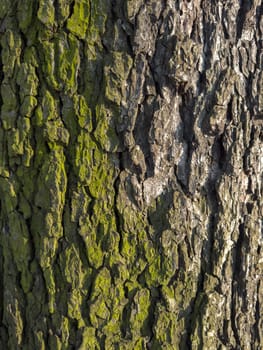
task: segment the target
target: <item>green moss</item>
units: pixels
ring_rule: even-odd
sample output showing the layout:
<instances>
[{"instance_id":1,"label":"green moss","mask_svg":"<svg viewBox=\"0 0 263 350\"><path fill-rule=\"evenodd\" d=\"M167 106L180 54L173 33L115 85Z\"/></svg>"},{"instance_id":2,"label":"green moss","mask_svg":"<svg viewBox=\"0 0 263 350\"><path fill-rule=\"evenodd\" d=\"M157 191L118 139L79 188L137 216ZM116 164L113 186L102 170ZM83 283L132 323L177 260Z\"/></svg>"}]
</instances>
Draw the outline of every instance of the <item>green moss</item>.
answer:
<instances>
[{"instance_id":1,"label":"green moss","mask_svg":"<svg viewBox=\"0 0 263 350\"><path fill-rule=\"evenodd\" d=\"M61 336L62 342L64 346L67 346L69 337L69 332L70 328L69 321L67 317L62 316L61 329Z\"/></svg>"},{"instance_id":2,"label":"green moss","mask_svg":"<svg viewBox=\"0 0 263 350\"><path fill-rule=\"evenodd\" d=\"M91 195L95 198L102 198L106 199L106 198L111 202L110 196L113 194L112 187L110 192L106 192L109 190L111 184L113 184L112 177L113 179L113 169L109 167L107 163L102 161L98 166L93 168L93 173L92 171L89 183L89 188ZM101 207L99 210L103 210Z\"/></svg>"},{"instance_id":3,"label":"green moss","mask_svg":"<svg viewBox=\"0 0 263 350\"><path fill-rule=\"evenodd\" d=\"M115 123L114 118L111 112L111 111L106 109L105 106L97 106L96 109L96 121L97 119L96 128L94 134L95 137L97 141L98 141L102 148L108 152L116 152L119 145L119 138L117 134L116 135Z\"/></svg>"},{"instance_id":4,"label":"green moss","mask_svg":"<svg viewBox=\"0 0 263 350\"><path fill-rule=\"evenodd\" d=\"M157 296L157 289L161 288L165 307L157 309L161 315L154 315L156 342L156 349L177 349L174 345L168 347L177 331L169 318L176 302L185 310L191 303L192 295L196 292L192 274L179 275L178 284L174 283L175 294L171 288L164 287L178 268L177 246L171 232L163 228L168 223L166 200L157 203L150 214L153 227L149 229L147 212L136 202L130 174L123 172L117 182L118 190L116 194L115 181L120 168L118 152L122 151L116 131L120 109L127 88L125 84L133 66L133 61L127 53L119 52L105 53L100 40L105 31L108 14L111 10L107 0L56 0L56 15L61 25L56 28L54 1L40 1L36 19L32 17L32 6L39 5L32 1L24 0L31 5L27 14L20 11L24 6L20 0L17 11L19 34L8 29L1 39L4 79L1 92L3 101L1 120L3 128L0 132L0 165L7 177L5 158L12 164L17 164L10 172L10 179L0 179L1 197L1 207L5 221L11 221L2 228L11 235L6 241L8 248L4 261L10 269L10 276L19 272L18 279L25 294L25 310L20 314L28 320L23 347L65 349L74 346L84 349L104 349L125 348L146 349L146 335L150 335L150 321ZM27 344L27 332L32 328L37 339L33 346ZM142 165L144 155L134 151L131 157ZM139 7L139 1L129 2L130 12ZM187 254L182 247L182 264L188 265ZM174 225L182 226L175 210ZM5 18L4 25L9 28L9 19ZM21 31L23 31L23 48L21 44ZM48 299L48 307L42 303ZM71 5L73 13L69 19ZM94 326L85 328L86 323ZM126 322L124 329L119 326ZM180 197L178 206L182 206ZM105 40L110 40L107 33ZM69 186L66 171L69 175Z\"/></svg>"},{"instance_id":5,"label":"green moss","mask_svg":"<svg viewBox=\"0 0 263 350\"><path fill-rule=\"evenodd\" d=\"M7 179L9 178L0 177L0 183L1 197L1 201L3 205L3 207L6 213L10 213L10 212L14 211L17 206L18 202L16 191L14 184L11 184L13 183Z\"/></svg>"},{"instance_id":6,"label":"green moss","mask_svg":"<svg viewBox=\"0 0 263 350\"><path fill-rule=\"evenodd\" d=\"M145 340L144 339L140 339L136 341L132 347L132 349L137 350L145 350L147 349L145 344Z\"/></svg>"},{"instance_id":7,"label":"green moss","mask_svg":"<svg viewBox=\"0 0 263 350\"><path fill-rule=\"evenodd\" d=\"M4 129L8 129L15 126L15 122L17 115L16 116L17 104L17 98L15 93L14 90L10 84L3 82L3 84L1 84L1 94L3 102L3 104L1 112L2 121Z\"/></svg>"},{"instance_id":8,"label":"green moss","mask_svg":"<svg viewBox=\"0 0 263 350\"><path fill-rule=\"evenodd\" d=\"M12 316L12 321L13 325L12 325L14 329L12 331L14 332L14 336L15 337L11 338L9 336L8 347L12 349L13 348L18 344L18 346L21 346L22 341L23 337L23 327L24 329L23 321L20 308L20 305L17 299L15 298L13 302L14 302L12 306L13 313Z\"/></svg>"},{"instance_id":9,"label":"green moss","mask_svg":"<svg viewBox=\"0 0 263 350\"><path fill-rule=\"evenodd\" d=\"M30 218L32 213L31 211L28 207L26 208L22 207L24 203L24 201L22 197L24 196L26 201L28 201L28 203L31 203L30 207L32 210L32 195L35 186L34 181L37 173L37 169L27 168L22 165L18 167L17 172L16 174L22 184L19 200L19 206L21 207L21 211L24 215L24 210L28 215L28 210L30 210Z\"/></svg>"},{"instance_id":10,"label":"green moss","mask_svg":"<svg viewBox=\"0 0 263 350\"><path fill-rule=\"evenodd\" d=\"M17 76L17 83L20 87L20 92L19 90L20 95L20 99L23 101L26 96L37 96L38 84L39 81L35 70L35 67L27 63L22 63L19 69Z\"/></svg>"},{"instance_id":11,"label":"green moss","mask_svg":"<svg viewBox=\"0 0 263 350\"><path fill-rule=\"evenodd\" d=\"M57 13L57 18L59 26L62 26L67 18L69 17L70 13L70 5L72 4L73 0L66 0L68 1L62 0L58 0L57 3L57 9L56 7Z\"/></svg>"},{"instance_id":12,"label":"green moss","mask_svg":"<svg viewBox=\"0 0 263 350\"><path fill-rule=\"evenodd\" d=\"M110 273L108 269L104 267L100 270L95 279L92 290L91 299L91 300L96 299L96 297L103 295L105 296L109 295L109 294L111 287L111 277Z\"/></svg>"},{"instance_id":13,"label":"green moss","mask_svg":"<svg viewBox=\"0 0 263 350\"><path fill-rule=\"evenodd\" d=\"M74 245L73 245L69 247L60 255L60 262L65 279L72 287L73 289L80 288L82 287L84 276L85 278L85 272L83 269L81 260L78 252Z\"/></svg>"},{"instance_id":14,"label":"green moss","mask_svg":"<svg viewBox=\"0 0 263 350\"><path fill-rule=\"evenodd\" d=\"M17 129L18 129L21 136L21 139L24 141L27 137L30 131L31 127L31 123L30 118L19 116L17 120Z\"/></svg>"},{"instance_id":15,"label":"green moss","mask_svg":"<svg viewBox=\"0 0 263 350\"><path fill-rule=\"evenodd\" d=\"M7 28L9 23L11 28L6 30L5 35L2 36L1 43L2 49L1 56L2 60L3 68L2 67L4 73L5 79L12 78L16 70L15 68L16 64L20 65L21 46L22 44L20 35L19 35L13 30L11 30L12 26L12 24L7 20L6 24ZM2 2L1 5L2 7Z\"/></svg>"},{"instance_id":16,"label":"green moss","mask_svg":"<svg viewBox=\"0 0 263 350\"><path fill-rule=\"evenodd\" d=\"M89 263L92 267L97 269L101 267L103 264L103 262L105 254L102 249L100 245L96 243L96 232L92 224L87 217L84 217L80 219L79 223L80 227L78 232L83 239L85 243L86 249L87 258L89 262Z\"/></svg>"},{"instance_id":17,"label":"green moss","mask_svg":"<svg viewBox=\"0 0 263 350\"><path fill-rule=\"evenodd\" d=\"M1 123L4 130L9 130L15 127L16 120L17 116L17 114L16 110L8 111L9 107L4 103L2 106Z\"/></svg>"},{"instance_id":18,"label":"green moss","mask_svg":"<svg viewBox=\"0 0 263 350\"><path fill-rule=\"evenodd\" d=\"M145 274L145 278L146 282L149 287L153 286L157 286L163 283L164 275L163 277L163 272L161 266L161 259L160 254L157 255L156 251L155 254L155 258L149 265L146 270Z\"/></svg>"},{"instance_id":19,"label":"green moss","mask_svg":"<svg viewBox=\"0 0 263 350\"><path fill-rule=\"evenodd\" d=\"M20 112L21 116L31 117L34 110L38 103L37 99L33 96L25 96L25 97L20 108Z\"/></svg>"},{"instance_id":20,"label":"green moss","mask_svg":"<svg viewBox=\"0 0 263 350\"><path fill-rule=\"evenodd\" d=\"M51 334L50 336L49 334L48 342L49 348L53 350L53 349L56 350L60 350L62 349L62 345L60 340L58 336Z\"/></svg>"},{"instance_id":21,"label":"green moss","mask_svg":"<svg viewBox=\"0 0 263 350\"><path fill-rule=\"evenodd\" d=\"M101 42L101 38L105 30L108 13L110 9L106 0L95 0L91 2L91 12L90 21L88 29L88 40L89 46L92 51L96 51L96 48L99 47L100 49L104 49ZM97 58L96 59L99 57L94 53L91 55Z\"/></svg>"},{"instance_id":22,"label":"green moss","mask_svg":"<svg viewBox=\"0 0 263 350\"><path fill-rule=\"evenodd\" d=\"M89 314L92 325L97 328L103 325L108 321L110 316L111 292L111 276L109 270L106 268L102 268L98 273L95 279L92 289L90 300L90 312Z\"/></svg>"},{"instance_id":23,"label":"green moss","mask_svg":"<svg viewBox=\"0 0 263 350\"><path fill-rule=\"evenodd\" d=\"M62 109L62 119L65 125L69 131L71 136L71 140L74 144L76 143L76 139L78 135L79 130L78 125L78 121L76 117L77 113L78 115L78 111L75 107L75 104L72 97L66 96L62 96L62 104L63 102ZM74 155L72 151L72 162L75 162L75 153ZM74 98L77 99L77 97L75 98L76 95L74 95Z\"/></svg>"},{"instance_id":24,"label":"green moss","mask_svg":"<svg viewBox=\"0 0 263 350\"><path fill-rule=\"evenodd\" d=\"M6 16L10 9L11 5L10 1L8 0L4 0L1 2L0 11L0 19L3 19L5 16L6 18Z\"/></svg>"},{"instance_id":25,"label":"green moss","mask_svg":"<svg viewBox=\"0 0 263 350\"><path fill-rule=\"evenodd\" d=\"M122 241L121 248L120 252L122 256L129 259L129 260L135 258L136 256L136 244L135 237L129 234L123 232L121 235L122 237Z\"/></svg>"},{"instance_id":26,"label":"green moss","mask_svg":"<svg viewBox=\"0 0 263 350\"><path fill-rule=\"evenodd\" d=\"M21 285L23 289L24 293L28 293L32 288L33 284L33 277L30 271L29 270L27 265L24 265L24 267L21 274Z\"/></svg>"},{"instance_id":27,"label":"green moss","mask_svg":"<svg viewBox=\"0 0 263 350\"><path fill-rule=\"evenodd\" d=\"M174 297L174 288L170 286L164 285L163 284L161 291L162 289L162 293L164 300L173 299Z\"/></svg>"},{"instance_id":28,"label":"green moss","mask_svg":"<svg viewBox=\"0 0 263 350\"><path fill-rule=\"evenodd\" d=\"M45 231L41 226L40 224L43 220L43 216L34 214L32 220L32 233L33 231L35 237L36 251L37 258L41 267L44 269L49 268L52 264L54 260L58 246L58 242L56 238L45 237L41 237L40 235L44 235Z\"/></svg>"},{"instance_id":29,"label":"green moss","mask_svg":"<svg viewBox=\"0 0 263 350\"><path fill-rule=\"evenodd\" d=\"M100 268L103 264L103 262L105 254L102 250L100 246L95 243L90 239L86 239L85 242L86 243L87 255L88 260L91 266L97 269L98 268Z\"/></svg>"},{"instance_id":30,"label":"green moss","mask_svg":"<svg viewBox=\"0 0 263 350\"><path fill-rule=\"evenodd\" d=\"M24 219L26 219L30 218L32 213L30 204L29 203L25 197L22 191L20 191L19 196L19 210L23 215Z\"/></svg>"},{"instance_id":31,"label":"green moss","mask_svg":"<svg viewBox=\"0 0 263 350\"><path fill-rule=\"evenodd\" d=\"M97 340L95 333L95 328L89 327L85 327L82 334L82 340L79 350L88 350L86 349L95 350L100 350L100 347Z\"/></svg>"},{"instance_id":32,"label":"green moss","mask_svg":"<svg viewBox=\"0 0 263 350\"><path fill-rule=\"evenodd\" d=\"M43 124L43 112L41 106L37 106L37 107L34 112L33 125L40 126L44 125Z\"/></svg>"},{"instance_id":33,"label":"green moss","mask_svg":"<svg viewBox=\"0 0 263 350\"><path fill-rule=\"evenodd\" d=\"M150 293L148 289L142 289L137 291L134 297L134 303L131 310L130 321L129 320L132 334L137 335L137 336L142 333L147 333L147 324L146 320L147 320L149 316L150 300Z\"/></svg>"},{"instance_id":34,"label":"green moss","mask_svg":"<svg viewBox=\"0 0 263 350\"><path fill-rule=\"evenodd\" d=\"M44 350L46 349L44 337L43 332L39 330L34 333L35 340L35 344L36 348L40 350Z\"/></svg>"},{"instance_id":35,"label":"green moss","mask_svg":"<svg viewBox=\"0 0 263 350\"><path fill-rule=\"evenodd\" d=\"M120 283L122 285L124 280L125 281L129 280L130 276L130 272L131 272L127 267L125 258L121 257L118 251L118 245L115 245L113 253L111 250L109 253L109 265L111 269L114 280L116 284Z\"/></svg>"},{"instance_id":36,"label":"green moss","mask_svg":"<svg viewBox=\"0 0 263 350\"><path fill-rule=\"evenodd\" d=\"M124 285L125 285L126 292L129 299L132 299L136 293L141 287L141 286L137 280L129 280L127 279Z\"/></svg>"},{"instance_id":37,"label":"green moss","mask_svg":"<svg viewBox=\"0 0 263 350\"><path fill-rule=\"evenodd\" d=\"M55 148L53 144L60 144L65 145L67 146L69 142L69 137L70 137L69 133L66 128L63 127L63 123L59 121L50 121L45 124L46 126L44 130L44 136L48 143L50 148Z\"/></svg>"},{"instance_id":38,"label":"green moss","mask_svg":"<svg viewBox=\"0 0 263 350\"><path fill-rule=\"evenodd\" d=\"M56 39L56 56L58 59L57 66L56 70L57 80L60 84L60 88L64 93L68 93L72 94L76 93L77 89L77 79L80 62L79 53L79 43L77 39L71 34L67 36L65 33L59 35Z\"/></svg>"},{"instance_id":39,"label":"green moss","mask_svg":"<svg viewBox=\"0 0 263 350\"><path fill-rule=\"evenodd\" d=\"M35 205L45 210L53 215L55 220L56 227L61 225L61 216L65 199L65 195L67 180L65 169L65 157L62 149L58 148L49 154L46 158L41 168L38 180L38 191L35 197ZM59 236L54 232L50 232L51 236L54 235ZM59 221L56 223L57 219Z\"/></svg>"},{"instance_id":40,"label":"green moss","mask_svg":"<svg viewBox=\"0 0 263 350\"><path fill-rule=\"evenodd\" d=\"M131 232L138 233L142 231L144 231L146 223L145 224L145 219L144 214L142 211L135 209L135 208L128 205L125 205L127 203L123 202L125 203L120 203L118 204L118 208L122 217L123 221L123 227L126 232Z\"/></svg>"},{"instance_id":41,"label":"green moss","mask_svg":"<svg viewBox=\"0 0 263 350\"><path fill-rule=\"evenodd\" d=\"M24 153L22 157L22 163L24 166L29 168L31 166L31 162L33 158L34 152L34 151L30 142L29 138L27 138L24 142Z\"/></svg>"},{"instance_id":42,"label":"green moss","mask_svg":"<svg viewBox=\"0 0 263 350\"><path fill-rule=\"evenodd\" d=\"M111 304L110 308L111 312L111 318L103 328L103 333L108 336L111 341L111 342L118 341L121 337L121 333L120 324L122 323L123 315L123 310L126 304L127 304L127 300L125 296L123 285L120 283L121 284L116 284L112 290L113 294L111 297Z\"/></svg>"},{"instance_id":43,"label":"green moss","mask_svg":"<svg viewBox=\"0 0 263 350\"><path fill-rule=\"evenodd\" d=\"M92 326L96 328L100 328L102 326L109 320L110 316L110 309L105 302L100 296L90 307L89 311L89 315Z\"/></svg>"},{"instance_id":44,"label":"green moss","mask_svg":"<svg viewBox=\"0 0 263 350\"><path fill-rule=\"evenodd\" d=\"M9 176L9 172L6 166L6 161L5 140L4 133L3 129L0 129L0 178L8 178ZM1 189L1 185L0 183L0 187Z\"/></svg>"},{"instance_id":45,"label":"green moss","mask_svg":"<svg viewBox=\"0 0 263 350\"><path fill-rule=\"evenodd\" d=\"M55 64L56 60L55 49L55 44L53 41L51 42L47 39L45 40L41 40L40 43L40 52L43 63L41 67L43 71L45 79L49 86L57 91L59 90L59 85L57 81L56 80Z\"/></svg>"},{"instance_id":46,"label":"green moss","mask_svg":"<svg viewBox=\"0 0 263 350\"><path fill-rule=\"evenodd\" d=\"M33 1L31 0L24 0L22 1L18 1L17 8L17 16L19 24L19 28L23 31L25 32L29 26L32 20L33 10Z\"/></svg>"},{"instance_id":47,"label":"green moss","mask_svg":"<svg viewBox=\"0 0 263 350\"><path fill-rule=\"evenodd\" d=\"M197 287L198 280L197 279L193 272L188 273L181 270L180 270L178 278L175 284L174 285L174 296L176 303L177 304L179 308L187 309L191 303L191 301L195 298Z\"/></svg>"},{"instance_id":48,"label":"green moss","mask_svg":"<svg viewBox=\"0 0 263 350\"><path fill-rule=\"evenodd\" d=\"M18 155L23 155L24 151L24 147L23 142L21 135L21 132L17 129L12 129L7 132L8 138L7 140L8 144L8 154L10 158L15 157Z\"/></svg>"},{"instance_id":49,"label":"green moss","mask_svg":"<svg viewBox=\"0 0 263 350\"><path fill-rule=\"evenodd\" d=\"M77 289L73 289L71 293L68 296L68 316L72 319L74 319L78 321L78 326L79 328L84 326L86 324L85 323L82 318L81 310L82 296L83 295L82 291Z\"/></svg>"},{"instance_id":50,"label":"green moss","mask_svg":"<svg viewBox=\"0 0 263 350\"><path fill-rule=\"evenodd\" d=\"M105 87L105 95L108 100L118 105L120 105L123 95L125 95L125 89L124 82L126 81L133 63L132 59L127 53L115 51L110 57L109 61L105 63L104 73Z\"/></svg>"},{"instance_id":51,"label":"green moss","mask_svg":"<svg viewBox=\"0 0 263 350\"><path fill-rule=\"evenodd\" d=\"M74 95L73 99L74 101L74 107L75 113L78 119L78 123L80 127L90 132L92 131L92 113L90 108L89 108L85 99L84 96L78 95Z\"/></svg>"},{"instance_id":52,"label":"green moss","mask_svg":"<svg viewBox=\"0 0 263 350\"><path fill-rule=\"evenodd\" d=\"M40 0L39 2L39 6L37 14L38 19L45 25L49 26L53 26L54 25L55 17L55 9L53 5L53 1L51 0Z\"/></svg>"},{"instance_id":53,"label":"green moss","mask_svg":"<svg viewBox=\"0 0 263 350\"><path fill-rule=\"evenodd\" d=\"M162 305L158 304L155 313L155 317L156 321L154 327L154 344L153 349L162 349L177 350L180 348L177 344L177 333L175 316L171 317L171 313L166 310Z\"/></svg>"},{"instance_id":54,"label":"green moss","mask_svg":"<svg viewBox=\"0 0 263 350\"><path fill-rule=\"evenodd\" d=\"M76 223L78 223L81 216L84 213L85 216L88 211L88 206L91 202L91 200L87 195L85 189L81 187L71 193L70 204L70 221ZM81 203L81 207L80 208L79 203Z\"/></svg>"},{"instance_id":55,"label":"green moss","mask_svg":"<svg viewBox=\"0 0 263 350\"><path fill-rule=\"evenodd\" d=\"M115 260L118 264L121 263L121 258L119 254L119 252L120 234L117 232L115 216L110 214L108 214L110 223L106 223L108 224L104 232L106 232L105 239L103 240L104 244L104 251L108 252L109 262L110 266L114 265Z\"/></svg>"},{"instance_id":56,"label":"green moss","mask_svg":"<svg viewBox=\"0 0 263 350\"><path fill-rule=\"evenodd\" d=\"M175 233L171 230L165 230L162 232L161 239L161 244L162 248L161 253L162 251L161 258L161 263L163 279L168 282L169 280L175 273L178 268L179 264L178 257L178 249L176 241L176 237Z\"/></svg>"},{"instance_id":57,"label":"green moss","mask_svg":"<svg viewBox=\"0 0 263 350\"><path fill-rule=\"evenodd\" d=\"M27 264L31 257L31 251L30 240L28 230L24 220L21 215L14 211L9 214L10 246L12 251L13 257L19 271L28 268Z\"/></svg>"},{"instance_id":58,"label":"green moss","mask_svg":"<svg viewBox=\"0 0 263 350\"><path fill-rule=\"evenodd\" d=\"M31 66L35 67L39 67L38 56L38 54L35 46L31 46L24 48L24 62L28 63Z\"/></svg>"},{"instance_id":59,"label":"green moss","mask_svg":"<svg viewBox=\"0 0 263 350\"><path fill-rule=\"evenodd\" d=\"M53 271L51 267L47 267L49 268L44 269L43 273L44 275L46 288L47 290L49 299L48 306L49 311L51 314L55 312L55 297L56 289L54 275Z\"/></svg>"},{"instance_id":60,"label":"green moss","mask_svg":"<svg viewBox=\"0 0 263 350\"><path fill-rule=\"evenodd\" d=\"M72 16L68 19L67 24L67 26L68 30L81 39L85 39L86 33L88 27L90 15L90 2L87 0L76 0L74 4L74 8Z\"/></svg>"},{"instance_id":61,"label":"green moss","mask_svg":"<svg viewBox=\"0 0 263 350\"><path fill-rule=\"evenodd\" d=\"M43 126L48 121L54 121L58 119L57 106L57 102L48 89L43 89L41 92L42 97L40 101L40 105L37 106L34 112L34 117L32 121L36 126ZM58 126L62 126L62 122L58 121L57 122ZM50 126L52 125L51 123Z\"/></svg>"},{"instance_id":62,"label":"green moss","mask_svg":"<svg viewBox=\"0 0 263 350\"><path fill-rule=\"evenodd\" d=\"M42 107L43 117L45 121L57 119L57 109L56 102L54 98L49 91L50 90L45 90L43 96L42 102L41 103Z\"/></svg>"},{"instance_id":63,"label":"green moss","mask_svg":"<svg viewBox=\"0 0 263 350\"><path fill-rule=\"evenodd\" d=\"M92 163L93 151L96 146L89 136L90 135L83 131L82 129L77 138L77 142L75 152L74 162L76 175L78 176L79 180L80 181L84 184L88 184L90 180L91 176Z\"/></svg>"},{"instance_id":64,"label":"green moss","mask_svg":"<svg viewBox=\"0 0 263 350\"><path fill-rule=\"evenodd\" d=\"M93 0L91 4L91 17L90 22L91 20L91 29L94 30L96 29L101 36L104 33L107 16L108 10L109 12L108 4L107 0Z\"/></svg>"}]
</instances>

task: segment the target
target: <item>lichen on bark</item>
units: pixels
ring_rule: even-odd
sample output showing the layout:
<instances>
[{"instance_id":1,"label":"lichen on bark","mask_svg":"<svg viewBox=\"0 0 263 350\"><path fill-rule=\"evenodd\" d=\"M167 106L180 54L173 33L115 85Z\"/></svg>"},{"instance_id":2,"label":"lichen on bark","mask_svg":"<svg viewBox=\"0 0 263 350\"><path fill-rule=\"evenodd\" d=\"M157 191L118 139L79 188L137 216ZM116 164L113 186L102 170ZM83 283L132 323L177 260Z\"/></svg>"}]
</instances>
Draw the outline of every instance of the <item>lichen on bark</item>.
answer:
<instances>
[{"instance_id":1,"label":"lichen on bark","mask_svg":"<svg viewBox=\"0 0 263 350\"><path fill-rule=\"evenodd\" d=\"M186 1L26 0L2 0L0 8L0 233L0 349L260 349L263 345L262 334L262 163L262 116L263 107L262 72L262 3L258 0L245 2L194 0Z\"/></svg>"}]
</instances>

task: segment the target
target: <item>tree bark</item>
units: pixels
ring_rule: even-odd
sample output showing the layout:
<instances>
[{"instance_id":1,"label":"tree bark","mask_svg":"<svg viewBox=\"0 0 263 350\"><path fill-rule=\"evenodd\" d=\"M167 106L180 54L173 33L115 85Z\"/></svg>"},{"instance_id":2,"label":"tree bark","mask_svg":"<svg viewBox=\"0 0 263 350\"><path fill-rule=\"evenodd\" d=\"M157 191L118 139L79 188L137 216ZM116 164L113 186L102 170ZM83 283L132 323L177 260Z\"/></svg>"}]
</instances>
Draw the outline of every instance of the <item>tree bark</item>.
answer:
<instances>
[{"instance_id":1,"label":"tree bark","mask_svg":"<svg viewBox=\"0 0 263 350\"><path fill-rule=\"evenodd\" d=\"M262 326L262 181L263 59L262 42L263 22L261 1L155 0L1 0L0 15L1 96L0 145L0 349L228 349L263 349Z\"/></svg>"}]
</instances>

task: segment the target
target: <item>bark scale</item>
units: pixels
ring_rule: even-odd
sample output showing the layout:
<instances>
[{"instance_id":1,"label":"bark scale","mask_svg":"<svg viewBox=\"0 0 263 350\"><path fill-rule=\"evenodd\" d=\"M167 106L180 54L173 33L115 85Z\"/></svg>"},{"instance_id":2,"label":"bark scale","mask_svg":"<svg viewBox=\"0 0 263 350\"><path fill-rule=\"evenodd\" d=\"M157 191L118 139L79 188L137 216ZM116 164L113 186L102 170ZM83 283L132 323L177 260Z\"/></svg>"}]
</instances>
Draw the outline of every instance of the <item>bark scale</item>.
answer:
<instances>
[{"instance_id":1,"label":"bark scale","mask_svg":"<svg viewBox=\"0 0 263 350\"><path fill-rule=\"evenodd\" d=\"M186 1L126 0L28 0L20 1L2 0L0 11L1 96L0 161L0 272L0 349L259 349L263 348L262 331L262 127L263 105L262 4L260 0L240 1L224 1L190 0Z\"/></svg>"}]
</instances>

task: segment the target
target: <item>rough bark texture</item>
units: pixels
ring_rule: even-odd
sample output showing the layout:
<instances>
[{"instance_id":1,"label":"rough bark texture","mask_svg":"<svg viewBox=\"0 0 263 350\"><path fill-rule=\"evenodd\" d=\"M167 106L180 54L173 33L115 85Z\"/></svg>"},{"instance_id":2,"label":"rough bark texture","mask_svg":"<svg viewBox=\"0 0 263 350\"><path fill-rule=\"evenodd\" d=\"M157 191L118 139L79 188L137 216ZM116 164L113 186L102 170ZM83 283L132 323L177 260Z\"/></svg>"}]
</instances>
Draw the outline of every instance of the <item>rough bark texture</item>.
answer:
<instances>
[{"instance_id":1,"label":"rough bark texture","mask_svg":"<svg viewBox=\"0 0 263 350\"><path fill-rule=\"evenodd\" d=\"M263 31L262 6L261 0L231 1L190 0L186 1L156 0L1 0L0 12L1 86L0 171L1 210L0 219L0 349L241 349L263 349L262 326L262 168L263 64L262 35Z\"/></svg>"}]
</instances>

